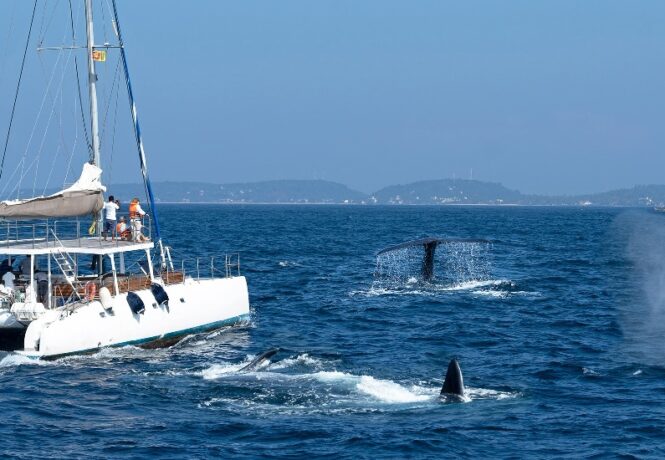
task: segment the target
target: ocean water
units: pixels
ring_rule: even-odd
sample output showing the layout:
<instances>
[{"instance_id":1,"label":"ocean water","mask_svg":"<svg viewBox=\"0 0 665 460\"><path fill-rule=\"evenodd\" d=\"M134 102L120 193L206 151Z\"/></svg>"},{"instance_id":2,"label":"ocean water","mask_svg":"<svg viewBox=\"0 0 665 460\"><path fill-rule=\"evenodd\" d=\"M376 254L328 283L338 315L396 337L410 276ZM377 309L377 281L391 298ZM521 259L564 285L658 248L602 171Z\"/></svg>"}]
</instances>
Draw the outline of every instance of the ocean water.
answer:
<instances>
[{"instance_id":1,"label":"ocean water","mask_svg":"<svg viewBox=\"0 0 665 460\"><path fill-rule=\"evenodd\" d=\"M149 350L127 347L49 362L33 362L13 354L0 354L0 453L21 458L205 457L382 458L409 457L603 457L608 456L663 457L665 442L665 216L638 210L590 208L265 206L161 206L162 228L177 257L240 252L242 271L249 281L252 314L246 325L190 337L169 349ZM418 254L395 254L393 260L377 262L376 253L382 248L426 235L489 239L490 245L440 247L437 251L436 278L429 284L419 280ZM450 358L458 357L468 390L466 402L446 403L437 398ZM256 355L273 346L283 350L253 373L236 372Z\"/></svg>"}]
</instances>

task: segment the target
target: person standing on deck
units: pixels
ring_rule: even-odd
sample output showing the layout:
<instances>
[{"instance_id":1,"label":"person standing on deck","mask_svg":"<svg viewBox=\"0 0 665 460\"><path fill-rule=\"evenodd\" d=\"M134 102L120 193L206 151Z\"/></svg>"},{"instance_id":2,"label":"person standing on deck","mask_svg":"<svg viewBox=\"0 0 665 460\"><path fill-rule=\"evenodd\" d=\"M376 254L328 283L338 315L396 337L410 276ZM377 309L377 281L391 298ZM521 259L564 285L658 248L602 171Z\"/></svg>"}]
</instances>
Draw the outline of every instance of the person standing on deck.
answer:
<instances>
[{"instance_id":1,"label":"person standing on deck","mask_svg":"<svg viewBox=\"0 0 665 460\"><path fill-rule=\"evenodd\" d=\"M20 269L21 275L26 276L30 276L31 266L31 255L27 255L22 261L20 264Z\"/></svg>"},{"instance_id":2,"label":"person standing on deck","mask_svg":"<svg viewBox=\"0 0 665 460\"><path fill-rule=\"evenodd\" d=\"M103 233L105 242L109 233L111 234L112 242L115 238L116 216L116 212L119 208L119 202L115 200L113 195L110 195L108 201L108 202L104 204L105 216L104 232Z\"/></svg>"},{"instance_id":3,"label":"person standing on deck","mask_svg":"<svg viewBox=\"0 0 665 460\"><path fill-rule=\"evenodd\" d=\"M142 219L146 213L141 209L139 198L134 198L130 203L129 210L129 214L131 226L132 234L132 238L134 242L144 242L146 239L142 232Z\"/></svg>"}]
</instances>

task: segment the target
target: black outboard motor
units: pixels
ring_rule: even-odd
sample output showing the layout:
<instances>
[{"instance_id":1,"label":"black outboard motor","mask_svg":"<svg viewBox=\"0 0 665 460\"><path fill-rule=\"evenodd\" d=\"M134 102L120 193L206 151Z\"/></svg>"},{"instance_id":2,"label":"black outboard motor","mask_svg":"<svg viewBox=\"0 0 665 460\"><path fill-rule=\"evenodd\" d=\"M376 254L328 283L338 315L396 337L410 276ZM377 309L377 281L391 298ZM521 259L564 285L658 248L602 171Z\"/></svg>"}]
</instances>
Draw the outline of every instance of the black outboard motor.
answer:
<instances>
[{"instance_id":1,"label":"black outboard motor","mask_svg":"<svg viewBox=\"0 0 665 460\"><path fill-rule=\"evenodd\" d=\"M131 291L127 293L127 301L131 310L135 314L143 314L145 311L145 306L141 298L135 293Z\"/></svg>"},{"instance_id":2,"label":"black outboard motor","mask_svg":"<svg viewBox=\"0 0 665 460\"><path fill-rule=\"evenodd\" d=\"M165 290L160 284L156 283L151 283L151 291L158 305L163 305L168 306L169 297Z\"/></svg>"}]
</instances>

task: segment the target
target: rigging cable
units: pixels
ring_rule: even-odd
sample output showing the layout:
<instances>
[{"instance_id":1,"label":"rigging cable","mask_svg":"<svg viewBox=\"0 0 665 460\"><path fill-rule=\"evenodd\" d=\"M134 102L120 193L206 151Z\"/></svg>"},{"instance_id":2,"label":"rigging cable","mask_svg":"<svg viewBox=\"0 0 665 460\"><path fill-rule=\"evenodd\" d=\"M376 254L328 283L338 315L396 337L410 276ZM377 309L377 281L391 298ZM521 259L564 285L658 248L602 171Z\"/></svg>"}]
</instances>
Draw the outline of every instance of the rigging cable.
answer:
<instances>
[{"instance_id":1,"label":"rigging cable","mask_svg":"<svg viewBox=\"0 0 665 460\"><path fill-rule=\"evenodd\" d=\"M71 151L68 161L67 167L65 172L65 176L63 180L63 189L67 183L68 177L71 171L71 166L74 154L76 150L76 145L77 147L79 137L78 128L78 124L74 123L74 140ZM74 101L74 118L76 114L77 105Z\"/></svg>"},{"instance_id":2,"label":"rigging cable","mask_svg":"<svg viewBox=\"0 0 665 460\"><path fill-rule=\"evenodd\" d=\"M85 116L85 111L83 107L83 101L82 97L78 64L77 57L75 53L74 60L78 93L78 97L82 121L84 130L84 134L86 143L90 157L92 158L93 154L93 150L91 142L88 134ZM72 32L72 45L75 46L76 42L72 3L71 0L69 0L70 15L70 19Z\"/></svg>"},{"instance_id":3,"label":"rigging cable","mask_svg":"<svg viewBox=\"0 0 665 460\"><path fill-rule=\"evenodd\" d=\"M8 127L2 158L0 162L0 178L1 178L4 170L4 166L10 135L14 117L17 102L25 63L31 35L37 6L37 0L35 0L32 13L30 24L25 46L18 81Z\"/></svg>"},{"instance_id":4,"label":"rigging cable","mask_svg":"<svg viewBox=\"0 0 665 460\"><path fill-rule=\"evenodd\" d=\"M114 76L108 98L108 102L105 109L102 124L102 129L100 135L100 144L104 144L106 130L107 126L108 117L114 92L118 92L120 90L116 86L118 79L120 67L121 60L122 59L118 58L115 71Z\"/></svg>"},{"instance_id":5,"label":"rigging cable","mask_svg":"<svg viewBox=\"0 0 665 460\"><path fill-rule=\"evenodd\" d=\"M57 58L50 76L48 79L48 83L42 99L38 113L36 117L21 160L17 166L17 169L20 165L21 171L19 181L15 189L17 192L17 200L19 197L21 184L23 179L28 172L24 172L25 166L25 159L29 150L36 132L37 127L41 118L46 101L50 93L50 89L62 54L59 52ZM3 191L0 195L1 197L4 193L4 188ZM44 73L45 77L47 75L45 71ZM30 165L34 164L34 159L33 161ZM6 184L6 186L10 184Z\"/></svg>"},{"instance_id":6,"label":"rigging cable","mask_svg":"<svg viewBox=\"0 0 665 460\"><path fill-rule=\"evenodd\" d=\"M62 75L57 90L53 99L53 103L51 107L51 112L48 118L47 123L42 138L37 155L37 160L34 177L33 186L33 195L34 197L41 156L45 143L48 131L50 127L53 116L55 114L58 98L62 93L64 79L67 73L67 69L74 50L69 50L67 58L62 67ZM51 92L48 90L47 95Z\"/></svg>"},{"instance_id":7,"label":"rigging cable","mask_svg":"<svg viewBox=\"0 0 665 460\"><path fill-rule=\"evenodd\" d=\"M102 132L100 137L101 141L99 142L106 142L106 131L108 124L107 122L113 96L115 93L115 107L113 117L111 139L110 155L108 160L105 163L109 165L108 172L108 184L113 184L112 179L113 157L115 141L119 94L120 93L119 86L116 86L116 81L119 74L121 60L119 56L116 68L112 88L110 93L108 106L105 112Z\"/></svg>"},{"instance_id":8,"label":"rigging cable","mask_svg":"<svg viewBox=\"0 0 665 460\"><path fill-rule=\"evenodd\" d=\"M12 43L12 34L14 30L15 19L18 2L14 2L12 10L9 19L9 26L6 37L4 43ZM0 86L2 85L2 81L5 73L7 60L8 59L10 47L5 45L3 54L0 58Z\"/></svg>"},{"instance_id":9,"label":"rigging cable","mask_svg":"<svg viewBox=\"0 0 665 460\"><path fill-rule=\"evenodd\" d=\"M62 116L64 108L63 97L63 93L61 90L60 95L60 99L58 119L59 135L59 142L57 145L56 153L53 157L50 170L42 191L42 195L46 195L46 190L51 179L53 173L55 169L55 165L57 161L61 148L65 151L67 150L66 142L64 137L64 133L62 120Z\"/></svg>"},{"instance_id":10,"label":"rigging cable","mask_svg":"<svg viewBox=\"0 0 665 460\"><path fill-rule=\"evenodd\" d=\"M148 174L147 167L139 123L130 80L128 67L118 14L116 0L112 0L113 12L116 32L119 43L121 56L130 106L134 130L135 138L139 155L139 160L145 188L152 215L155 231L155 240L159 242L162 255L162 262L164 262L163 249L161 242L160 230L156 206L151 184Z\"/></svg>"}]
</instances>

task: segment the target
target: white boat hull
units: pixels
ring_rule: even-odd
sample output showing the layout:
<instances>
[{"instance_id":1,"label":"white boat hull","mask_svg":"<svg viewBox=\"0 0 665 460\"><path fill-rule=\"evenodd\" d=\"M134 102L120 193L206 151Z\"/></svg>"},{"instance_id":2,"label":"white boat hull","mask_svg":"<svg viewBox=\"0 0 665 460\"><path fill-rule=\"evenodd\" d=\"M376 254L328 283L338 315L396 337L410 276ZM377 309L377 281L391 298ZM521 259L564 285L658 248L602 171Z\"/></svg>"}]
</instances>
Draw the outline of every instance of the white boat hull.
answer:
<instances>
[{"instance_id":1,"label":"white boat hull","mask_svg":"<svg viewBox=\"0 0 665 460\"><path fill-rule=\"evenodd\" d=\"M163 286L169 297L168 304L158 305L150 289L134 291L145 304L145 312L138 314L133 313L127 301L127 292L113 297L112 311L105 310L100 301L96 300L82 306L71 312L63 308L49 311L28 326L23 349L20 353L33 357L54 358L66 355L90 352L101 348L128 345L136 345L157 347L171 344L188 334L212 330L248 319L249 315L249 303L247 285L244 276L227 278L198 280L188 278L182 283Z\"/></svg>"},{"instance_id":2,"label":"white boat hull","mask_svg":"<svg viewBox=\"0 0 665 460\"><path fill-rule=\"evenodd\" d=\"M4 311L0 311L0 330L9 329L25 329L26 326L18 321L13 313L7 310L2 310Z\"/></svg>"}]
</instances>

